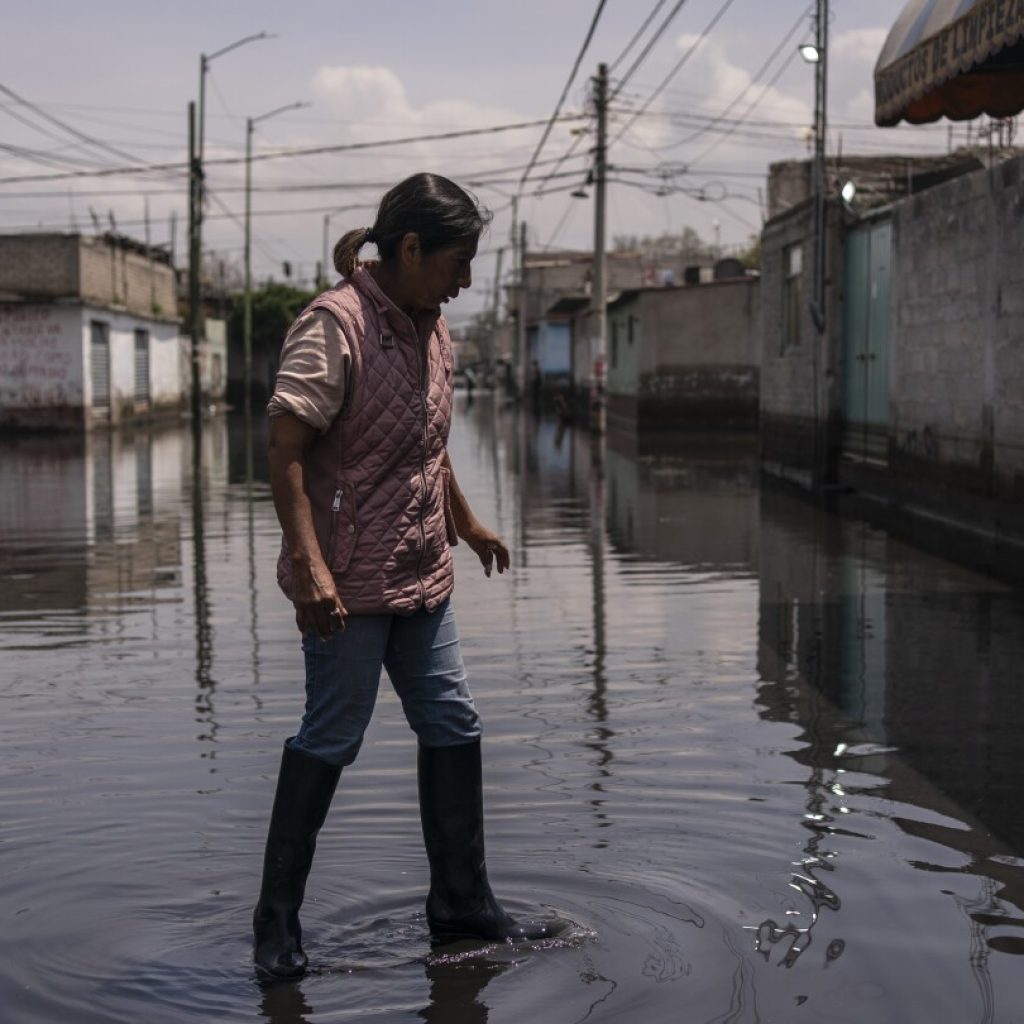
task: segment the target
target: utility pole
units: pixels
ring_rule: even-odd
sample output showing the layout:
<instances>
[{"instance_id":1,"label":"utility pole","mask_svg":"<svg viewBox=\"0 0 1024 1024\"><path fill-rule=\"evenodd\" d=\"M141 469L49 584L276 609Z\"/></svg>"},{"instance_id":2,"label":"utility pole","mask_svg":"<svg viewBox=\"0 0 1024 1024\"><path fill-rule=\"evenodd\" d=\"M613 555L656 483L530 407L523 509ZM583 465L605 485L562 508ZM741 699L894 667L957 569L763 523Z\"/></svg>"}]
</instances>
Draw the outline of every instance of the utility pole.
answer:
<instances>
[{"instance_id":1,"label":"utility pole","mask_svg":"<svg viewBox=\"0 0 1024 1024\"><path fill-rule=\"evenodd\" d=\"M825 289L827 248L826 239L826 217L827 213L826 176L827 100L827 73L829 5L828 0L817 0L816 19L816 47L818 58L815 64L815 137L814 168L815 208L814 218L815 234L814 298L812 312L814 323L820 337L826 331L826 302Z\"/></svg>"},{"instance_id":2,"label":"utility pole","mask_svg":"<svg viewBox=\"0 0 1024 1024\"><path fill-rule=\"evenodd\" d=\"M500 316L500 299L502 267L504 254L504 247L500 247L497 252L494 282L493 307L493 312L488 353L489 372L493 374L497 342L497 329Z\"/></svg>"},{"instance_id":3,"label":"utility pole","mask_svg":"<svg viewBox=\"0 0 1024 1024\"><path fill-rule=\"evenodd\" d=\"M828 0L817 0L815 23L816 34L815 47L817 58L815 66L814 230L815 246L813 298L809 309L817 336L813 344L813 476L825 482L831 475L828 463L828 451L822 452L822 412L823 404L821 367L824 356L822 349L826 341L827 317L826 303L827 221L826 170L827 108L827 73L829 4Z\"/></svg>"},{"instance_id":4,"label":"utility pole","mask_svg":"<svg viewBox=\"0 0 1024 1024\"><path fill-rule=\"evenodd\" d=\"M197 434L201 429L201 406L200 356L201 316L199 290L200 237L198 214L201 204L201 169L196 148L196 111L194 102L189 102L189 226L189 315L191 383L191 409L193 428Z\"/></svg>"},{"instance_id":5,"label":"utility pole","mask_svg":"<svg viewBox=\"0 0 1024 1024\"><path fill-rule=\"evenodd\" d=\"M528 374L526 363L527 355L527 286L526 265L527 243L527 225L525 221L519 221L519 296L517 326L517 383L520 399L526 401Z\"/></svg>"},{"instance_id":6,"label":"utility pole","mask_svg":"<svg viewBox=\"0 0 1024 1024\"><path fill-rule=\"evenodd\" d=\"M606 198L607 146L608 66L601 62L594 83L594 97L597 120L597 140L595 150L594 183L595 187L595 226L591 304L592 336L592 359L591 430L603 436L606 428L606 412L605 389L607 347L607 321Z\"/></svg>"}]
</instances>

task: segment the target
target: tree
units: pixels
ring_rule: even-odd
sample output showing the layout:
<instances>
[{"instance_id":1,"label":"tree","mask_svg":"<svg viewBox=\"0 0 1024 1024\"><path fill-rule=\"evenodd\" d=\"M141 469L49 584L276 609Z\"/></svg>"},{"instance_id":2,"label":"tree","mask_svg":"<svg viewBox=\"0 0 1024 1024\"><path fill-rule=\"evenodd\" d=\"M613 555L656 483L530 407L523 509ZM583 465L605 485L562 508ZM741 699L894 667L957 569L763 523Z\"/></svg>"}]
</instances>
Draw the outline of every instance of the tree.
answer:
<instances>
[{"instance_id":1,"label":"tree","mask_svg":"<svg viewBox=\"0 0 1024 1024\"><path fill-rule=\"evenodd\" d=\"M315 292L283 283L269 282L253 291L252 343L254 394L259 397L271 386L279 361L281 347L290 326L298 314L315 296ZM230 364L241 365L244 358L244 294L238 293L232 295L227 327ZM240 374L229 372L229 379L240 378ZM237 396L233 394L228 397L237 402Z\"/></svg>"},{"instance_id":2,"label":"tree","mask_svg":"<svg viewBox=\"0 0 1024 1024\"><path fill-rule=\"evenodd\" d=\"M761 265L761 237L760 232L749 236L747 247L737 253L737 257L745 268L760 271Z\"/></svg>"},{"instance_id":3,"label":"tree","mask_svg":"<svg viewBox=\"0 0 1024 1024\"><path fill-rule=\"evenodd\" d=\"M647 261L671 258L677 262L684 262L698 265L712 263L715 258L714 248L703 240L694 228L687 226L677 233L667 233L657 236L640 236L620 235L613 238L613 250L620 252L637 252Z\"/></svg>"}]
</instances>

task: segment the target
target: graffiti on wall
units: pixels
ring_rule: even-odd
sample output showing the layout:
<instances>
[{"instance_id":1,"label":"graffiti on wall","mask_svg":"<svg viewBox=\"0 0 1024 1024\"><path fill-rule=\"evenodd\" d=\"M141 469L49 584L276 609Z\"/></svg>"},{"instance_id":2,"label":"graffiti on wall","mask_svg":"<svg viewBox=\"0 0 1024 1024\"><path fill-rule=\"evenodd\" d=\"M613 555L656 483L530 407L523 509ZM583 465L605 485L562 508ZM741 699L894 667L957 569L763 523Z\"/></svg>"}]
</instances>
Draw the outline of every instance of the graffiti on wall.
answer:
<instances>
[{"instance_id":1,"label":"graffiti on wall","mask_svg":"<svg viewBox=\"0 0 1024 1024\"><path fill-rule=\"evenodd\" d=\"M63 325L50 307L27 307L0 310L0 404L15 405L70 404L76 396L80 402L80 387L72 353L65 341Z\"/></svg>"}]
</instances>

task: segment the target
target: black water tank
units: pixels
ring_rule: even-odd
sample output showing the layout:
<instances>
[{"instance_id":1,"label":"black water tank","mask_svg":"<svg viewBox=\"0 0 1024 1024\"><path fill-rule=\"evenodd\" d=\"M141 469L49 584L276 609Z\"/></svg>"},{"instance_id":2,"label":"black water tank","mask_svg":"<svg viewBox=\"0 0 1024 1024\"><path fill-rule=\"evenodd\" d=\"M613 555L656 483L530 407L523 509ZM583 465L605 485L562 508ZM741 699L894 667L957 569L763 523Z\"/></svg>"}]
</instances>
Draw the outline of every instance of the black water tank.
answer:
<instances>
[{"instance_id":1,"label":"black water tank","mask_svg":"<svg viewBox=\"0 0 1024 1024\"><path fill-rule=\"evenodd\" d=\"M684 271L684 281L686 285L696 285L700 283L700 266L687 266Z\"/></svg>"},{"instance_id":2,"label":"black water tank","mask_svg":"<svg viewBox=\"0 0 1024 1024\"><path fill-rule=\"evenodd\" d=\"M714 281L747 276L743 263L734 258L725 258L717 262L714 267Z\"/></svg>"}]
</instances>

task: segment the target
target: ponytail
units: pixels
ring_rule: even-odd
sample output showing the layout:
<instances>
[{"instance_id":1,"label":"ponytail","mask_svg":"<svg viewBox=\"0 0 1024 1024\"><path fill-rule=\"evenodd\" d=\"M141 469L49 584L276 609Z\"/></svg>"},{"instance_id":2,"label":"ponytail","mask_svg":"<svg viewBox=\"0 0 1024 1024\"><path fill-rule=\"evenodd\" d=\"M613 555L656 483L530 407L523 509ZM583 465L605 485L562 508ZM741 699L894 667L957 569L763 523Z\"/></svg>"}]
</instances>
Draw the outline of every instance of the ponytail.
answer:
<instances>
[{"instance_id":1,"label":"ponytail","mask_svg":"<svg viewBox=\"0 0 1024 1024\"><path fill-rule=\"evenodd\" d=\"M350 278L358 265L358 253L365 244L376 244L382 263L387 263L394 258L403 237L409 232L417 234L423 254L463 241L477 239L491 219L490 212L480 207L472 196L452 181L436 174L420 173L407 178L394 187L382 198L373 227L346 232L335 245L333 253L334 267L343 278Z\"/></svg>"},{"instance_id":2,"label":"ponytail","mask_svg":"<svg viewBox=\"0 0 1024 1024\"><path fill-rule=\"evenodd\" d=\"M373 233L371 228L362 228L346 232L335 245L333 252L333 261L335 268L340 275L346 278L351 277L358 264L358 253L363 246L373 240Z\"/></svg>"}]
</instances>

